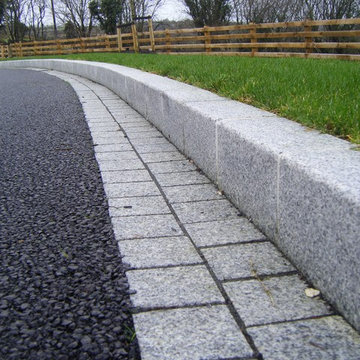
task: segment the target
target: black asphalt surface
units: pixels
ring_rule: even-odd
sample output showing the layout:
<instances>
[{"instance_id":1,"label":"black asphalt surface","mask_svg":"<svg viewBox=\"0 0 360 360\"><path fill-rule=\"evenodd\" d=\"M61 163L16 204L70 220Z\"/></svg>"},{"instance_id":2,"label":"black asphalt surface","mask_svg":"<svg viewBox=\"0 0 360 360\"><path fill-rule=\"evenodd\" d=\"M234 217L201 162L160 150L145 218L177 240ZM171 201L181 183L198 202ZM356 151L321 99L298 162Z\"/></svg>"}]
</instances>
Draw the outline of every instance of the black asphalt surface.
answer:
<instances>
[{"instance_id":1,"label":"black asphalt surface","mask_svg":"<svg viewBox=\"0 0 360 360\"><path fill-rule=\"evenodd\" d=\"M0 359L140 359L129 307L128 286L120 256L113 234L100 175L93 151L90 133L87 127L80 103L70 85L56 78L41 72L26 70L0 70L0 250L1 254L0 273Z\"/></svg>"}]
</instances>

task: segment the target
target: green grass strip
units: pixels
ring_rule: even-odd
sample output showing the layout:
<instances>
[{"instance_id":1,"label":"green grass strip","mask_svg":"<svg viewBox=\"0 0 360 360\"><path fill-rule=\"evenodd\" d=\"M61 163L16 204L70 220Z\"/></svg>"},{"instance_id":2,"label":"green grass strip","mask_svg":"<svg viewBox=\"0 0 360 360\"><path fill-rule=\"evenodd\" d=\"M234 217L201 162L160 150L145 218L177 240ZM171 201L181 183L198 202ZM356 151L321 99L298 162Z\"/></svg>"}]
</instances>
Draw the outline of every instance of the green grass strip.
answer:
<instances>
[{"instance_id":1,"label":"green grass strip","mask_svg":"<svg viewBox=\"0 0 360 360\"><path fill-rule=\"evenodd\" d=\"M259 107L300 123L310 128L334 135L358 144L360 143L360 63L340 60L285 58L257 58L193 55L178 56L154 54L125 54L100 53L96 54L81 54L62 56L57 58L77 59L113 63L136 68L158 74L206 89L223 96Z\"/></svg>"}]
</instances>

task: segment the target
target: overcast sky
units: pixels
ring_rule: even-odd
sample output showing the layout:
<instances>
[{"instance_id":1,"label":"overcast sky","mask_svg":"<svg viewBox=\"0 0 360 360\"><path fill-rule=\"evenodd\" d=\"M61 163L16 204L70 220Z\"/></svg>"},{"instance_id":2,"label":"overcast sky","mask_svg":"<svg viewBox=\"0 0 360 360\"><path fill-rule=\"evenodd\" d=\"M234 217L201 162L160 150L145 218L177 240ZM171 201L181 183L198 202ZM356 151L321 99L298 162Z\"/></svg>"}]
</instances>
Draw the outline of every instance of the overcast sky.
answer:
<instances>
[{"instance_id":1,"label":"overcast sky","mask_svg":"<svg viewBox=\"0 0 360 360\"><path fill-rule=\"evenodd\" d=\"M158 10L156 18L159 20L167 19L172 20L182 20L190 17L185 13L185 8L181 0L165 0L163 6Z\"/></svg>"}]
</instances>

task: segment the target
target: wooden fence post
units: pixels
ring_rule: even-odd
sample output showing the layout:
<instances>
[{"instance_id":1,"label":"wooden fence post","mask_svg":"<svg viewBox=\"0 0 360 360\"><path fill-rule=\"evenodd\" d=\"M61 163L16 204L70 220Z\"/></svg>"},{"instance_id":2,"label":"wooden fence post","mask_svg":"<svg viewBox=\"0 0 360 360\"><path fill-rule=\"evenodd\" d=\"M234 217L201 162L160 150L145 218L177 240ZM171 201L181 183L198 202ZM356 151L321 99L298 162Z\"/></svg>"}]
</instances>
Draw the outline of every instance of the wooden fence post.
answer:
<instances>
[{"instance_id":1,"label":"wooden fence post","mask_svg":"<svg viewBox=\"0 0 360 360\"><path fill-rule=\"evenodd\" d=\"M62 48L60 40L56 40L57 48L56 54L57 54L61 55L62 53Z\"/></svg>"},{"instance_id":2,"label":"wooden fence post","mask_svg":"<svg viewBox=\"0 0 360 360\"><path fill-rule=\"evenodd\" d=\"M153 23L151 18L149 18L148 21L149 33L150 39L151 51L154 52L155 52L155 40L153 27Z\"/></svg>"},{"instance_id":3,"label":"wooden fence post","mask_svg":"<svg viewBox=\"0 0 360 360\"><path fill-rule=\"evenodd\" d=\"M20 40L19 45L19 53L20 57L23 57L23 54L22 43Z\"/></svg>"},{"instance_id":4,"label":"wooden fence post","mask_svg":"<svg viewBox=\"0 0 360 360\"><path fill-rule=\"evenodd\" d=\"M204 26L205 45L205 47L206 53L210 53L212 49L211 49L210 45L211 45L210 33L209 28L208 26Z\"/></svg>"},{"instance_id":5,"label":"wooden fence post","mask_svg":"<svg viewBox=\"0 0 360 360\"><path fill-rule=\"evenodd\" d=\"M10 44L7 46L8 50L8 58L12 58L13 56L12 45Z\"/></svg>"},{"instance_id":6,"label":"wooden fence post","mask_svg":"<svg viewBox=\"0 0 360 360\"><path fill-rule=\"evenodd\" d=\"M110 43L109 36L107 35L105 35L105 39L106 49L110 49L111 48Z\"/></svg>"},{"instance_id":7,"label":"wooden fence post","mask_svg":"<svg viewBox=\"0 0 360 360\"><path fill-rule=\"evenodd\" d=\"M305 54L309 54L312 53L312 41L313 41L311 36L305 36ZM307 20L305 20L304 31L307 32L311 32L312 30L312 26L309 26Z\"/></svg>"},{"instance_id":8,"label":"wooden fence post","mask_svg":"<svg viewBox=\"0 0 360 360\"><path fill-rule=\"evenodd\" d=\"M122 43L121 28L119 27L117 27L117 39L118 51L121 52L123 51Z\"/></svg>"},{"instance_id":9,"label":"wooden fence post","mask_svg":"<svg viewBox=\"0 0 360 360\"><path fill-rule=\"evenodd\" d=\"M1 45L1 58L5 58L5 52L4 47L5 46Z\"/></svg>"},{"instance_id":10,"label":"wooden fence post","mask_svg":"<svg viewBox=\"0 0 360 360\"><path fill-rule=\"evenodd\" d=\"M256 52L258 52L258 48L255 46L257 43L256 33L257 27L256 29L256 24L251 24L252 26L250 30L250 34L251 44L253 44L251 48L251 56L255 56Z\"/></svg>"},{"instance_id":11,"label":"wooden fence post","mask_svg":"<svg viewBox=\"0 0 360 360\"><path fill-rule=\"evenodd\" d=\"M138 36L136 26L134 22L131 26L132 31L133 41L134 52L136 53L140 52L139 51Z\"/></svg>"},{"instance_id":12,"label":"wooden fence post","mask_svg":"<svg viewBox=\"0 0 360 360\"><path fill-rule=\"evenodd\" d=\"M170 47L171 45L171 41L170 34L168 29L166 29L165 32L166 36L165 34L166 40L166 52L169 54L171 51Z\"/></svg>"}]
</instances>

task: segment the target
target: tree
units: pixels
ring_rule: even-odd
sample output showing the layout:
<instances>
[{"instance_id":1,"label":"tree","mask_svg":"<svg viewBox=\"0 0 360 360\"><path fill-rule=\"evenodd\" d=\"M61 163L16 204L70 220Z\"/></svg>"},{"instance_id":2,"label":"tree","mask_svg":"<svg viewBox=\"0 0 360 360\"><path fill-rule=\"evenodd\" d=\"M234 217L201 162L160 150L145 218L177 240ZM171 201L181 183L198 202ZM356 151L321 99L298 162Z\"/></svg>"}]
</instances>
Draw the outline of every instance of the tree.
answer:
<instances>
[{"instance_id":1,"label":"tree","mask_svg":"<svg viewBox=\"0 0 360 360\"><path fill-rule=\"evenodd\" d=\"M100 1L98 0L93 0L89 5L90 11L92 15L95 19L99 21L101 28L108 34L115 34L117 30L117 25L123 23L123 17L126 4L124 0L104 0Z\"/></svg>"},{"instance_id":2,"label":"tree","mask_svg":"<svg viewBox=\"0 0 360 360\"><path fill-rule=\"evenodd\" d=\"M45 0L28 0L29 27L30 38L32 33L35 40L43 39L44 35L44 20L46 13L46 4Z\"/></svg>"},{"instance_id":3,"label":"tree","mask_svg":"<svg viewBox=\"0 0 360 360\"><path fill-rule=\"evenodd\" d=\"M59 0L57 5L57 11L58 17L64 22L62 23L70 22L73 24L78 37L89 37L91 33L93 23L93 19L89 9L90 0Z\"/></svg>"},{"instance_id":4,"label":"tree","mask_svg":"<svg viewBox=\"0 0 360 360\"><path fill-rule=\"evenodd\" d=\"M5 11L5 7L6 5L5 0L0 0L0 27L2 26L4 19Z\"/></svg>"},{"instance_id":5,"label":"tree","mask_svg":"<svg viewBox=\"0 0 360 360\"><path fill-rule=\"evenodd\" d=\"M17 42L22 41L24 37L27 30L25 23L25 18L26 2L22 0L7 0L5 8L4 20L5 24L6 31L9 37L11 42Z\"/></svg>"},{"instance_id":6,"label":"tree","mask_svg":"<svg viewBox=\"0 0 360 360\"><path fill-rule=\"evenodd\" d=\"M360 15L360 0L304 0L305 12L307 18L312 19L325 19L334 19L349 18L356 17Z\"/></svg>"},{"instance_id":7,"label":"tree","mask_svg":"<svg viewBox=\"0 0 360 360\"><path fill-rule=\"evenodd\" d=\"M57 37L57 30L56 19L56 15L54 3L54 0L50 0L51 10L53 20L54 36L56 40Z\"/></svg>"},{"instance_id":8,"label":"tree","mask_svg":"<svg viewBox=\"0 0 360 360\"><path fill-rule=\"evenodd\" d=\"M117 25L132 22L135 17L154 16L162 4L164 0L92 0L90 4L90 11L94 19L95 19L99 22L102 29L109 34L115 34Z\"/></svg>"},{"instance_id":9,"label":"tree","mask_svg":"<svg viewBox=\"0 0 360 360\"><path fill-rule=\"evenodd\" d=\"M225 24L229 21L231 14L231 8L229 0L184 0L184 3L187 8L188 14L192 17L196 27L202 27L206 25L213 26Z\"/></svg>"}]
</instances>

